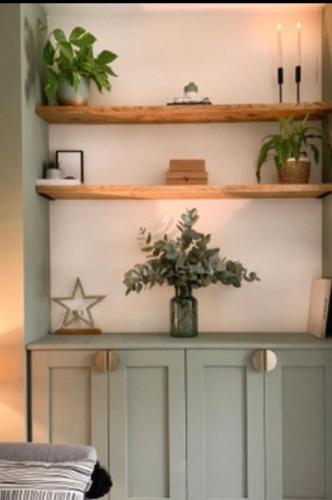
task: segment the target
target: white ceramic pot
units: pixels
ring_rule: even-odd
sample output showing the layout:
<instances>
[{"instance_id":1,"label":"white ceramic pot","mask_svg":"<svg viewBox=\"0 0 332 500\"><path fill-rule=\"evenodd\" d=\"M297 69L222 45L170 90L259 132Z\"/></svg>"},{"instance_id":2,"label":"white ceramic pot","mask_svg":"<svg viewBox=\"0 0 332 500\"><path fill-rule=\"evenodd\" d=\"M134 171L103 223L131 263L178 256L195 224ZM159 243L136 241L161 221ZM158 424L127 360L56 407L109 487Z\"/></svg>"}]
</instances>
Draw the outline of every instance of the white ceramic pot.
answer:
<instances>
[{"instance_id":1,"label":"white ceramic pot","mask_svg":"<svg viewBox=\"0 0 332 500\"><path fill-rule=\"evenodd\" d=\"M57 98L58 104L62 105L66 105L77 106L87 105L89 100L90 94L90 83L88 79L81 76L80 82L77 91L66 81L60 78L57 94Z\"/></svg>"},{"instance_id":2,"label":"white ceramic pot","mask_svg":"<svg viewBox=\"0 0 332 500\"><path fill-rule=\"evenodd\" d=\"M57 179L61 179L62 177L62 173L60 169L58 168L49 168L47 169L46 170L46 179L53 179L53 180Z\"/></svg>"}]
</instances>

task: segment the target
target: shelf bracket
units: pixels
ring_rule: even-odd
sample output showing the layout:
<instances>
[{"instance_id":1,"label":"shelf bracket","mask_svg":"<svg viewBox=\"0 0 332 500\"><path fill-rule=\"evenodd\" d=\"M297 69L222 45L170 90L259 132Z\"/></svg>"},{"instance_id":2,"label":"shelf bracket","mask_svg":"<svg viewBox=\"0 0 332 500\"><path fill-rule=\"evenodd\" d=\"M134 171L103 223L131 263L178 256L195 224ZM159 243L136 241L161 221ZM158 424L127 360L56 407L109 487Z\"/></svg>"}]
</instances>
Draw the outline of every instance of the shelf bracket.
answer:
<instances>
[{"instance_id":1,"label":"shelf bracket","mask_svg":"<svg viewBox=\"0 0 332 500\"><path fill-rule=\"evenodd\" d=\"M52 197L47 194L43 193L36 193L40 196L50 201L55 201L55 198Z\"/></svg>"},{"instance_id":2,"label":"shelf bracket","mask_svg":"<svg viewBox=\"0 0 332 500\"><path fill-rule=\"evenodd\" d=\"M322 199L330 195L331 193L332 195L332 191L328 191L324 193L323 193L316 198L318 199Z\"/></svg>"}]
</instances>

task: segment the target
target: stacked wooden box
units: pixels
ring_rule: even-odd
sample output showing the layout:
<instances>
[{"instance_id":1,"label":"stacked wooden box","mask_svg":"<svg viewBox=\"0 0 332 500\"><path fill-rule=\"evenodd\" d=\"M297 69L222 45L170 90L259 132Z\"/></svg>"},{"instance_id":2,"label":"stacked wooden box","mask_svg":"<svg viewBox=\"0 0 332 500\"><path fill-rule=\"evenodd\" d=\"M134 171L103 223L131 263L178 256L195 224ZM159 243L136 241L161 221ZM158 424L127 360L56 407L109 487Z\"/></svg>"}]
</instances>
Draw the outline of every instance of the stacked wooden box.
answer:
<instances>
[{"instance_id":1,"label":"stacked wooden box","mask_svg":"<svg viewBox=\"0 0 332 500\"><path fill-rule=\"evenodd\" d=\"M191 184L189 185L202 184L208 184L208 174L205 168L205 160L199 159L171 159L170 162L169 168L166 175L166 184L176 185Z\"/></svg>"}]
</instances>

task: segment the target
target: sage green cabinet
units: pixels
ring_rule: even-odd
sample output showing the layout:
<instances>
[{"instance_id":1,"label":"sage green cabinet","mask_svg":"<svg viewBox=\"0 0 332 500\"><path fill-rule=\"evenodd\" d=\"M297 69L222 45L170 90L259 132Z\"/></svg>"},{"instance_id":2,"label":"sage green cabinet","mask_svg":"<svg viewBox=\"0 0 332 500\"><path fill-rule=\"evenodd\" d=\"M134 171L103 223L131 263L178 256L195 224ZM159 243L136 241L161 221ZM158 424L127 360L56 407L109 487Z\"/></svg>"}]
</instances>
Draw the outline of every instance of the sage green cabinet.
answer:
<instances>
[{"instance_id":1,"label":"sage green cabinet","mask_svg":"<svg viewBox=\"0 0 332 500\"><path fill-rule=\"evenodd\" d=\"M190 350L187 355L188 421L188 497L192 500L203 500L212 499L228 500L233 499L264 500L264 444L263 375L253 370L251 362L251 351L239 349L235 350Z\"/></svg>"},{"instance_id":2,"label":"sage green cabinet","mask_svg":"<svg viewBox=\"0 0 332 500\"><path fill-rule=\"evenodd\" d=\"M134 499L157 499L184 500L186 495L185 360L185 350L138 350L134 351L120 350L113 354L118 359L111 368L111 351L62 351L34 351L31 356L32 418L32 439L36 442L91 444L96 447L100 461L108 466L113 480L112 498L117 500Z\"/></svg>"},{"instance_id":3,"label":"sage green cabinet","mask_svg":"<svg viewBox=\"0 0 332 500\"><path fill-rule=\"evenodd\" d=\"M108 381L106 376L96 370L95 365L96 351L69 351L33 351L31 358L31 397L32 441L37 442L80 444L93 445L97 448L100 459L103 463L108 463L108 446L106 437L108 433Z\"/></svg>"},{"instance_id":4,"label":"sage green cabinet","mask_svg":"<svg viewBox=\"0 0 332 500\"><path fill-rule=\"evenodd\" d=\"M108 465L113 478L112 498L119 500L213 500L332 500L332 348L273 348L278 364L270 371L254 368L253 358L257 348L184 348L146 349L84 350L32 351L31 358L32 428L34 441L82 443L94 445L102 462Z\"/></svg>"},{"instance_id":5,"label":"sage green cabinet","mask_svg":"<svg viewBox=\"0 0 332 500\"><path fill-rule=\"evenodd\" d=\"M188 421L188 499L193 500L264 500L324 500L332 500L332 350L307 350L282 349L274 351L277 357L277 366L271 371L257 371L253 366L252 360L255 350L192 350L187 353Z\"/></svg>"},{"instance_id":6,"label":"sage green cabinet","mask_svg":"<svg viewBox=\"0 0 332 500\"><path fill-rule=\"evenodd\" d=\"M264 394L265 404L266 454L267 500L302 500L306 499L317 500L332 500L332 350L277 350L278 364L276 369L265 375L265 390Z\"/></svg>"},{"instance_id":7,"label":"sage green cabinet","mask_svg":"<svg viewBox=\"0 0 332 500\"><path fill-rule=\"evenodd\" d=\"M183 350L152 350L138 351L118 351L119 363L117 367L109 376L109 396L110 400L109 431L110 466L114 482L112 497L117 500L140 499L161 499L182 500L186 499L186 443L185 412L185 356Z\"/></svg>"}]
</instances>

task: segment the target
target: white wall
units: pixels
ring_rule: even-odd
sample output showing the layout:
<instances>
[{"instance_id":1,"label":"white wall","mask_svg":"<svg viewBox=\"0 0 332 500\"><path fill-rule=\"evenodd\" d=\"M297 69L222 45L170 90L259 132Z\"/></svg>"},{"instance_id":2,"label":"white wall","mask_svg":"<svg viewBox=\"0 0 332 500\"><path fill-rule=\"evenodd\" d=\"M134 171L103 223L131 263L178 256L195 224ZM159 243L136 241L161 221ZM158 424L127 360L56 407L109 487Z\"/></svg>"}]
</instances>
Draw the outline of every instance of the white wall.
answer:
<instances>
[{"instance_id":1,"label":"white wall","mask_svg":"<svg viewBox=\"0 0 332 500\"><path fill-rule=\"evenodd\" d=\"M223 255L238 260L261 276L261 283L246 284L240 289L214 286L196 291L200 306L199 325L201 331L305 331L311 279L321 275L321 203L315 200L193 201L102 201L56 202L51 204L51 295L56 296L70 294L76 275L81 277L87 293L107 294L108 298L93 310L96 322L104 331L153 332L168 330L168 309L173 290L157 288L135 295L124 296L123 276L125 271L144 258L137 244L136 237L139 226L152 225L162 217L165 222L173 217L174 223L186 207L197 207L201 216L199 230L212 232L214 245L220 246ZM119 77L113 80L112 94L99 95L95 90L90 104L120 105L163 104L182 93L183 86L192 80L197 83L203 96L208 96L216 103L274 102L278 99L275 79L276 57L276 24L283 23L286 79L285 100L294 101L293 67L295 63L296 20L303 23L303 100L319 100L321 96L320 69L321 13L317 11L297 13L246 13L226 11L203 13L151 13L81 17L79 5L76 17L51 16L50 27L61 27L68 31L77 25L84 26L98 36L97 51L108 47L120 56L113 66ZM170 158L205 158L211 183L255 183L254 166L262 136L275 130L276 124L260 124L65 126L50 126L50 149L84 149L87 183L163 183ZM58 327L63 315L61 308L53 304L52 328ZM264 169L263 182L275 182L276 176L273 165ZM315 166L311 180L320 180L319 169Z\"/></svg>"}]
</instances>

